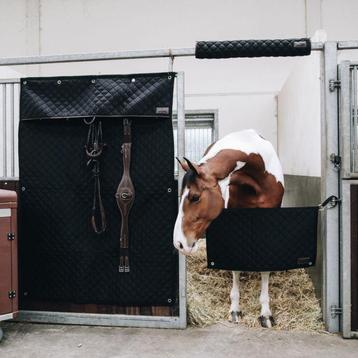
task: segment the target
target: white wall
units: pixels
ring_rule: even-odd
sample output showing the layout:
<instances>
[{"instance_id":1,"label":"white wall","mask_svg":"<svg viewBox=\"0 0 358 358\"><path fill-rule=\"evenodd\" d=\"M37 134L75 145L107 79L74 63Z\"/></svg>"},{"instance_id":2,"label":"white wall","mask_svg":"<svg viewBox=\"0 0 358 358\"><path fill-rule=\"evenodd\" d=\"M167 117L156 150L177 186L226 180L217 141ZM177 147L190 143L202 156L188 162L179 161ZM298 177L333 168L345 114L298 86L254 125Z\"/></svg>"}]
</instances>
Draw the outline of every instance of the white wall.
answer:
<instances>
[{"instance_id":1,"label":"white wall","mask_svg":"<svg viewBox=\"0 0 358 358\"><path fill-rule=\"evenodd\" d=\"M320 105L320 54L315 54L306 58L294 68L283 87L278 96L278 150L283 168L285 174L308 176L320 176L321 170L321 147L320 118L321 114Z\"/></svg>"},{"instance_id":2,"label":"white wall","mask_svg":"<svg viewBox=\"0 0 358 358\"><path fill-rule=\"evenodd\" d=\"M87 52L116 51L134 49L193 47L196 40L211 40L265 38L284 38L310 36L320 27L328 33L328 40L341 40L358 39L358 27L355 22L358 17L358 1L354 0L195 0L100 0L0 0L0 57L7 57ZM174 71L186 71L187 107L193 109L219 108L219 132L221 136L229 131L249 127L254 127L273 142L277 142L274 112L274 95L279 92L293 68L306 60L299 58L234 59L209 61L190 58L177 58L174 65ZM13 67L25 75L68 75L167 71L169 62L165 59L114 61L106 62L25 66ZM317 174L316 163L309 168L303 165L296 171ZM292 130L282 125L280 141L287 135L292 134ZM292 105L298 106L299 99L290 99L287 94L286 99ZM292 165L286 160L287 172L293 172ZM295 134L303 128L295 128ZM289 144L283 141L283 148ZM244 92L250 96L244 97ZM305 76L312 76L307 72Z\"/></svg>"}]
</instances>

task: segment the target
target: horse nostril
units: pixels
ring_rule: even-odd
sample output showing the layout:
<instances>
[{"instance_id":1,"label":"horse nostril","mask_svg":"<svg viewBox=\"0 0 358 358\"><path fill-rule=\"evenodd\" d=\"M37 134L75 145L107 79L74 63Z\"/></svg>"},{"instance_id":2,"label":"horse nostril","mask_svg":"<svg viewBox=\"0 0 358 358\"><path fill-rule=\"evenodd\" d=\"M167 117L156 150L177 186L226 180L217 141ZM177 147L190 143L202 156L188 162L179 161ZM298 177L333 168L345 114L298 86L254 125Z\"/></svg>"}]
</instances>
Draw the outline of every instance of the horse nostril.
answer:
<instances>
[{"instance_id":1,"label":"horse nostril","mask_svg":"<svg viewBox=\"0 0 358 358\"><path fill-rule=\"evenodd\" d=\"M195 241L192 245L192 248L195 248L193 247L197 244L196 243Z\"/></svg>"},{"instance_id":2,"label":"horse nostril","mask_svg":"<svg viewBox=\"0 0 358 358\"><path fill-rule=\"evenodd\" d=\"M179 245L180 249L183 249L183 246L181 242L179 242Z\"/></svg>"}]
</instances>

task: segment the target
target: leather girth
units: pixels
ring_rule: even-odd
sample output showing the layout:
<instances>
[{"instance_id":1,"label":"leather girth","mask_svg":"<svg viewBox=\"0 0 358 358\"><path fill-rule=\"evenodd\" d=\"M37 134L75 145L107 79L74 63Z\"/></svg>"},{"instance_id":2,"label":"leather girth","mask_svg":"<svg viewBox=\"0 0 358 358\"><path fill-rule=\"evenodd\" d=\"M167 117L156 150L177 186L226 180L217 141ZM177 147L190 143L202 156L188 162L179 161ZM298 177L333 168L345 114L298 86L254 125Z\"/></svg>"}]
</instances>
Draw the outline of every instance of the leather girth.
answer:
<instances>
[{"instance_id":1,"label":"leather girth","mask_svg":"<svg viewBox=\"0 0 358 358\"><path fill-rule=\"evenodd\" d=\"M131 122L127 119L123 119L123 128L124 132L122 148L123 166L123 175L116 192L115 196L117 204L121 214L120 250L119 267L119 272L130 272L129 257L129 223L128 225L129 214L135 198L135 190L130 175L131 151L132 142L131 137Z\"/></svg>"}]
</instances>

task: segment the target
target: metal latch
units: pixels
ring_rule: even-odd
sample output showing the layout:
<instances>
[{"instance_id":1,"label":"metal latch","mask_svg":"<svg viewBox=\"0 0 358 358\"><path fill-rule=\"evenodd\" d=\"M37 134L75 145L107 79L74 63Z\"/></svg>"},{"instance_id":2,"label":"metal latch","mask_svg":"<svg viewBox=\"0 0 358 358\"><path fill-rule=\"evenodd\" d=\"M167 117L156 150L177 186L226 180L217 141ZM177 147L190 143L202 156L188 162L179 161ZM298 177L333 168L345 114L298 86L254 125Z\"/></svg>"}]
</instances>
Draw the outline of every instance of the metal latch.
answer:
<instances>
[{"instance_id":1,"label":"metal latch","mask_svg":"<svg viewBox=\"0 0 358 358\"><path fill-rule=\"evenodd\" d=\"M330 209L336 207L336 206L339 202L340 204L342 200L334 195L332 195L318 205L320 211L322 211L325 209Z\"/></svg>"},{"instance_id":2,"label":"metal latch","mask_svg":"<svg viewBox=\"0 0 358 358\"><path fill-rule=\"evenodd\" d=\"M330 79L329 82L329 88L330 92L334 92L335 90L336 89L341 87L341 81L339 80Z\"/></svg>"},{"instance_id":3,"label":"metal latch","mask_svg":"<svg viewBox=\"0 0 358 358\"><path fill-rule=\"evenodd\" d=\"M15 233L11 232L7 233L7 239L13 241L11 240L15 240Z\"/></svg>"},{"instance_id":4,"label":"metal latch","mask_svg":"<svg viewBox=\"0 0 358 358\"><path fill-rule=\"evenodd\" d=\"M333 152L330 156L330 160L332 164L333 164L336 169L340 169L341 167L341 158L342 160L341 156L337 155L334 153Z\"/></svg>"},{"instance_id":5,"label":"metal latch","mask_svg":"<svg viewBox=\"0 0 358 358\"><path fill-rule=\"evenodd\" d=\"M331 313L331 317L334 318L335 318L340 315L342 315L343 311L343 309L342 308L335 305L332 305L330 309Z\"/></svg>"},{"instance_id":6,"label":"metal latch","mask_svg":"<svg viewBox=\"0 0 358 358\"><path fill-rule=\"evenodd\" d=\"M9 299L14 299L16 296L16 291L14 290L10 290L9 292L8 290L8 295Z\"/></svg>"}]
</instances>

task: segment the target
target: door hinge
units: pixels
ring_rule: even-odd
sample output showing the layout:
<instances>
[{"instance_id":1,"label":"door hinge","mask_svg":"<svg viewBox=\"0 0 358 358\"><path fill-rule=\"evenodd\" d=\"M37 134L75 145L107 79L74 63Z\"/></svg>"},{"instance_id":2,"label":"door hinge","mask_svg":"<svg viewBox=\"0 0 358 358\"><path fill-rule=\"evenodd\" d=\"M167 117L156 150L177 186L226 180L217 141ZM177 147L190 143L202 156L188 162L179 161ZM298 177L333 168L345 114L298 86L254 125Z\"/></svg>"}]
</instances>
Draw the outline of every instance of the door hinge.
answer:
<instances>
[{"instance_id":1,"label":"door hinge","mask_svg":"<svg viewBox=\"0 0 358 358\"><path fill-rule=\"evenodd\" d=\"M332 305L330 309L331 315L332 318L336 318L337 316L342 315L343 311L343 309L342 308L335 305Z\"/></svg>"},{"instance_id":2,"label":"door hinge","mask_svg":"<svg viewBox=\"0 0 358 358\"><path fill-rule=\"evenodd\" d=\"M8 295L9 299L14 299L16 296L16 291L14 290L10 290L9 292L8 290Z\"/></svg>"},{"instance_id":3,"label":"door hinge","mask_svg":"<svg viewBox=\"0 0 358 358\"><path fill-rule=\"evenodd\" d=\"M7 239L10 240L15 240L15 233L11 232L10 232L8 233L7 234Z\"/></svg>"},{"instance_id":4,"label":"door hinge","mask_svg":"<svg viewBox=\"0 0 358 358\"><path fill-rule=\"evenodd\" d=\"M336 91L334 90L341 87L341 82L340 80L336 80L332 79L330 80L329 81L329 90L332 92Z\"/></svg>"},{"instance_id":5,"label":"door hinge","mask_svg":"<svg viewBox=\"0 0 358 358\"><path fill-rule=\"evenodd\" d=\"M341 156L338 155L334 153L333 152L330 156L330 160L332 164L333 164L336 169L340 169L341 167L341 158L342 160Z\"/></svg>"}]
</instances>

